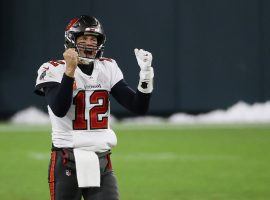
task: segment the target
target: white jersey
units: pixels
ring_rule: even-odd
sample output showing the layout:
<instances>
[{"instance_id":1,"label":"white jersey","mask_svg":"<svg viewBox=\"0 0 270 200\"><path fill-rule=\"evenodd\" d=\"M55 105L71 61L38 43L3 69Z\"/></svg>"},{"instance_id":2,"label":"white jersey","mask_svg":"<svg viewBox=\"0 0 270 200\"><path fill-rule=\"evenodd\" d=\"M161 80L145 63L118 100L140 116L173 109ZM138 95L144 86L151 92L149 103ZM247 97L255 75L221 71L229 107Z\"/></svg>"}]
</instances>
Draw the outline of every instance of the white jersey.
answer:
<instances>
[{"instance_id":1,"label":"white jersey","mask_svg":"<svg viewBox=\"0 0 270 200\"><path fill-rule=\"evenodd\" d=\"M75 80L73 86L73 101L66 115L62 118L55 116L50 107L48 105L48 111L52 126L52 139L54 146L61 148L62 147L68 148L85 147L92 151L99 152L107 151L117 144L116 135L110 127L110 112L109 93L112 87L124 77L116 62L111 59L100 59L94 61L94 68L91 76L84 74L78 66L75 71ZM36 83L36 87L42 94L43 90L43 87L53 82L61 83L62 78L66 68L65 61L62 60L58 61L51 61L44 64L39 68Z\"/></svg>"}]
</instances>

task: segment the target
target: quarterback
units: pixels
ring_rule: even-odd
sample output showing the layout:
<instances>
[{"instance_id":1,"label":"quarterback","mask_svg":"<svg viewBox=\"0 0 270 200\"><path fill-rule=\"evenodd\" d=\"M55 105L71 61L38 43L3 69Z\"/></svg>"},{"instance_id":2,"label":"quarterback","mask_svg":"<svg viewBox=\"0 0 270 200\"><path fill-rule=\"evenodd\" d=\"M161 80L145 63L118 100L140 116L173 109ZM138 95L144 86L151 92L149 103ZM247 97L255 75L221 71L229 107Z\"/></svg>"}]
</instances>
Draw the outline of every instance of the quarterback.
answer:
<instances>
[{"instance_id":1,"label":"quarterback","mask_svg":"<svg viewBox=\"0 0 270 200\"><path fill-rule=\"evenodd\" d=\"M137 61L140 68L138 86L136 90L131 89L125 81L122 73L115 60L108 58L102 57L106 38L103 28L100 22L94 17L83 15L71 20L65 30L65 49L62 60L52 60L40 66L36 81L35 92L39 95L45 96L52 127L52 148L48 178L49 183L51 200L91 200L119 200L118 188L116 178L113 172L110 156L112 148L116 146L117 142L116 135L110 126L110 103L109 99L111 94L123 107L137 114L145 114L148 109L152 91L153 91L153 81L154 73L152 65L152 54L142 49L136 49L134 50Z\"/></svg>"}]
</instances>

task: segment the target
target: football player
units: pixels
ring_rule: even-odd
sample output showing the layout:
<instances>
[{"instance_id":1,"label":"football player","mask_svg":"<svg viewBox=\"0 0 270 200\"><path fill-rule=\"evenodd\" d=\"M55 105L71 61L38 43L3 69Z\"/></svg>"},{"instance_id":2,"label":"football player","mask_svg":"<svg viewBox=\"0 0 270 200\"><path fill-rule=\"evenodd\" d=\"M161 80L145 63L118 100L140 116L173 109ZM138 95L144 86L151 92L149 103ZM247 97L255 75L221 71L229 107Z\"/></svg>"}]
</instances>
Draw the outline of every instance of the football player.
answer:
<instances>
[{"instance_id":1,"label":"football player","mask_svg":"<svg viewBox=\"0 0 270 200\"><path fill-rule=\"evenodd\" d=\"M111 95L123 106L134 113L143 114L147 112L151 95L153 88L153 80L154 74L152 66L152 54L142 49L135 49L135 56L140 68L139 79L139 83L136 91L130 88L125 81L122 73L115 60L102 57L106 38L101 24L96 18L84 15L72 19L67 26L65 32L65 50L63 54L63 60L54 60L43 64L39 69L36 81L35 92L40 95L44 95L48 106L48 111L52 126L52 148L48 179L49 183L51 200L81 200L82 196L85 200L118 200L119 198L117 182L113 172L110 158L111 150L117 143L116 135L110 126L110 107L109 96Z\"/></svg>"}]
</instances>

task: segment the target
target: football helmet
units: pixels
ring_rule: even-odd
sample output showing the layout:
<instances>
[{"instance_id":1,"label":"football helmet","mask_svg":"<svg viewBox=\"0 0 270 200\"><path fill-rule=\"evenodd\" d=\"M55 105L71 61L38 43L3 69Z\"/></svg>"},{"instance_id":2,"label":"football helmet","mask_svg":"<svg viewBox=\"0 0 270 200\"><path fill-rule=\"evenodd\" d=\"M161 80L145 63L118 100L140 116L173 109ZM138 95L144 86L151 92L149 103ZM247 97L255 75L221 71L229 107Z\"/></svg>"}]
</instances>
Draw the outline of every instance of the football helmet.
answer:
<instances>
[{"instance_id":1,"label":"football helmet","mask_svg":"<svg viewBox=\"0 0 270 200\"><path fill-rule=\"evenodd\" d=\"M88 64L98 58L102 57L103 52L104 50L104 46L106 39L106 37L102 26L100 22L94 17L89 16L85 15L80 16L72 19L66 27L65 32L65 49L70 48L75 48L79 54L79 60L82 64ZM95 47L88 47L80 45L79 46L76 44L76 40L79 36L83 36L81 35L92 35L96 37L97 39L97 46ZM79 53L79 49L84 51L87 52L94 52L91 57L87 57L88 54L86 52L84 56Z\"/></svg>"}]
</instances>

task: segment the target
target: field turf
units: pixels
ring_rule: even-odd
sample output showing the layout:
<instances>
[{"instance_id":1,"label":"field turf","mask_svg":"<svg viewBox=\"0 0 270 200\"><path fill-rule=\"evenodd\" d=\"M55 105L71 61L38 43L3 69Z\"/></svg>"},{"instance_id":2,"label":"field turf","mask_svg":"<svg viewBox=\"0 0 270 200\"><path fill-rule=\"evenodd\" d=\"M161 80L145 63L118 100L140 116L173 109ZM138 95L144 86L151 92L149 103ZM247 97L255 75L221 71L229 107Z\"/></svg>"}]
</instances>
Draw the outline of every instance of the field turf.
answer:
<instances>
[{"instance_id":1,"label":"field turf","mask_svg":"<svg viewBox=\"0 0 270 200\"><path fill-rule=\"evenodd\" d=\"M160 124L162 125L140 125L136 126L124 125L114 125L118 138L118 145L113 151L112 157L113 167L117 176L122 200L266 200L270 199L270 125L246 125L184 126ZM35 126L0 124L0 200L49 200L47 180L48 163L50 152L50 127L42 126Z\"/></svg>"}]
</instances>

